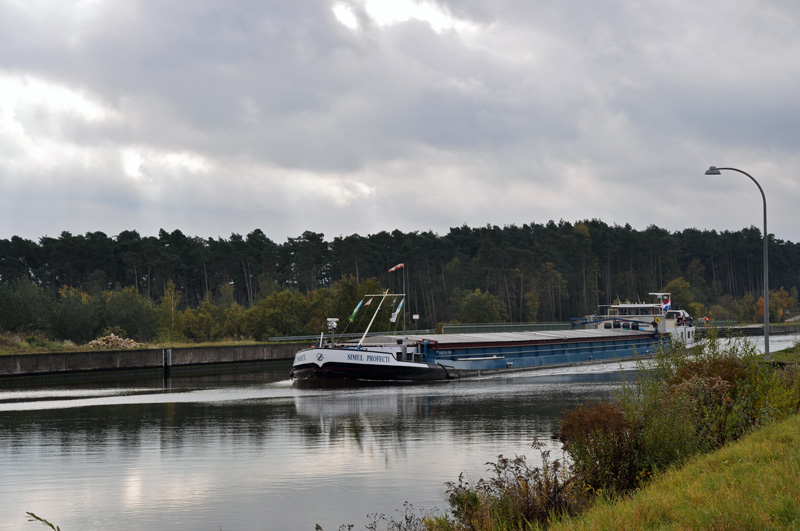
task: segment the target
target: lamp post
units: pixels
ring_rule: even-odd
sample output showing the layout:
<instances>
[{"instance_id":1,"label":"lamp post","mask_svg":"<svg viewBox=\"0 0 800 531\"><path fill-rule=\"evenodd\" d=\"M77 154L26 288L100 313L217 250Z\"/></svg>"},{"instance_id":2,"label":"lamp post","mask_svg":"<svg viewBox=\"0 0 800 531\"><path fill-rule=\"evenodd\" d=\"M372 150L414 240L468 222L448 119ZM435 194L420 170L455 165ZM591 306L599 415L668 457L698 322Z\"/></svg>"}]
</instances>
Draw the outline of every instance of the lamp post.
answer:
<instances>
[{"instance_id":1,"label":"lamp post","mask_svg":"<svg viewBox=\"0 0 800 531\"><path fill-rule=\"evenodd\" d=\"M764 321L765 359L769 360L770 355L769 346L769 300L768 277L768 242L767 219L767 206L764 191L756 179L746 172L736 168L728 167L719 168L711 165L707 171L706 169L705 175L721 175L721 170L726 170L735 171L745 175L755 183L761 193L763 204L763 281Z\"/></svg>"}]
</instances>

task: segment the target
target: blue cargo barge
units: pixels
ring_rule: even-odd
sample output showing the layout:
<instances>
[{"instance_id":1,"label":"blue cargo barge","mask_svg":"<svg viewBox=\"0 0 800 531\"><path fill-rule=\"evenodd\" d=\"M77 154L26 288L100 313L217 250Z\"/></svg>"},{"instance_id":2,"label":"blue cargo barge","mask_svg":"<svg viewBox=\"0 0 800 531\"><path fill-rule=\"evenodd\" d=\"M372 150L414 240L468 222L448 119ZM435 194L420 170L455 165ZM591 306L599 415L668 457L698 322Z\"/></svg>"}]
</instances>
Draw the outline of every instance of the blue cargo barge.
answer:
<instances>
[{"instance_id":1,"label":"blue cargo barge","mask_svg":"<svg viewBox=\"0 0 800 531\"><path fill-rule=\"evenodd\" d=\"M355 343L333 343L303 350L297 353L291 373L292 378L299 380L312 379L339 379L405 381L438 380L520 370L621 360L650 355L666 337L659 333L621 329L592 329L542 332L518 332L504 333L377 336Z\"/></svg>"},{"instance_id":2,"label":"blue cargo barge","mask_svg":"<svg viewBox=\"0 0 800 531\"><path fill-rule=\"evenodd\" d=\"M301 350L296 354L290 375L294 380L332 379L390 381L410 381L441 380L502 372L630 359L651 355L661 343L669 340L671 334L665 330L661 304L646 305L646 312L637 310L638 320L630 319L632 310L614 319L625 321L622 325L568 330L518 332L439 334L427 335L410 334L366 337L385 298L398 296L385 293L366 297L381 297L368 328L359 341L337 342L333 335L337 319L328 319L332 337L326 344L321 336L318 346ZM402 301L392 318L399 312Z\"/></svg>"}]
</instances>

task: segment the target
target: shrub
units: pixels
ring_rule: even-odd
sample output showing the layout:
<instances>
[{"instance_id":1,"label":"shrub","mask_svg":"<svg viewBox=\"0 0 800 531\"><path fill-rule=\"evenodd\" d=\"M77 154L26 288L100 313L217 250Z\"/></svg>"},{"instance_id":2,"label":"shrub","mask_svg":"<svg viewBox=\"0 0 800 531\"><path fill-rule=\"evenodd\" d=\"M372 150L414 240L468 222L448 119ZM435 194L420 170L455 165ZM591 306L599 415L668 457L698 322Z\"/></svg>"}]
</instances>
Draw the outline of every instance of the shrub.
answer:
<instances>
[{"instance_id":1,"label":"shrub","mask_svg":"<svg viewBox=\"0 0 800 531\"><path fill-rule=\"evenodd\" d=\"M443 518L429 519L430 527L436 529L522 529L535 525L545 525L558 515L576 514L582 505L583 493L570 478L565 467L557 460L551 461L550 454L539 441L534 440L532 447L541 453L542 467L531 467L524 456L516 456L513 460L499 455L496 463L486 463L493 474L490 479L480 479L472 486L461 474L457 482L447 482L446 488L454 522Z\"/></svg>"},{"instance_id":2,"label":"shrub","mask_svg":"<svg viewBox=\"0 0 800 531\"><path fill-rule=\"evenodd\" d=\"M597 402L566 412L561 422L558 437L573 460L572 472L583 485L596 491L609 490L623 492L636 486L638 471L638 434L640 426L626 417L625 412L619 407L608 402Z\"/></svg>"},{"instance_id":3,"label":"shrub","mask_svg":"<svg viewBox=\"0 0 800 531\"><path fill-rule=\"evenodd\" d=\"M740 339L733 339L722 349L720 341L713 337L688 351L679 345L658 352L652 365L640 367L634 385L626 384L613 402L602 402L566 412L560 427L559 437L572 460L571 472L590 489L609 489L620 494L638 487L645 479L670 466L679 465L692 456L716 449L742 436L754 428L800 410L800 379L796 365L778 370L764 361L749 343Z\"/></svg>"}]
</instances>

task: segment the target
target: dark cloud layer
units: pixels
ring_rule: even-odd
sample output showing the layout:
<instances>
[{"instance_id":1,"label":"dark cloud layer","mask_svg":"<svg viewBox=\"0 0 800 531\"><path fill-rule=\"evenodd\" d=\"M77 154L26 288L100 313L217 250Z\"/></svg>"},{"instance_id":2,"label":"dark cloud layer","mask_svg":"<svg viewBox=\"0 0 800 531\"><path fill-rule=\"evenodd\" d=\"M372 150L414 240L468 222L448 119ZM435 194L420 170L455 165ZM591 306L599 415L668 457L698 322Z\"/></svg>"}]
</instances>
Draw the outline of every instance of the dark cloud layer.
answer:
<instances>
[{"instance_id":1,"label":"dark cloud layer","mask_svg":"<svg viewBox=\"0 0 800 531\"><path fill-rule=\"evenodd\" d=\"M792 214L800 192L793 176L799 163L800 75L800 6L785 0L723 4L681 0L664 4L576 0L558 3L515 0L416 2L365 0L227 3L218 1L116 2L105 0L51 2L0 1L0 183L0 237L31 237L100 230L113 235L130 228L151 235L161 228L214 237L260 229L278 242L311 229L331 236L396 229L444 232L456 225L514 224L592 218L644 228L652 223L675 231L690 227L723 230L761 225L760 197L744 176L703 177L709 164L741 167L761 181L769 200L771 231L781 238L800 241Z\"/></svg>"}]
</instances>

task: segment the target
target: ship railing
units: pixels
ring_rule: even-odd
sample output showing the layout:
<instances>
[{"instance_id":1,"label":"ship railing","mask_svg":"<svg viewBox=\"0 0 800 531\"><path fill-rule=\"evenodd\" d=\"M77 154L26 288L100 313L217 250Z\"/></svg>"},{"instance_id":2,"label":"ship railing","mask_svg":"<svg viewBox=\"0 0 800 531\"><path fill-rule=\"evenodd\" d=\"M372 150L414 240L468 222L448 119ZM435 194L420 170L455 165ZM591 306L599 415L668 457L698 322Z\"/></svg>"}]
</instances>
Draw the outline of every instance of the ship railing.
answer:
<instances>
[{"instance_id":1,"label":"ship railing","mask_svg":"<svg viewBox=\"0 0 800 531\"><path fill-rule=\"evenodd\" d=\"M281 336L273 336L268 339L269 342L300 342L309 340L314 341L319 340L319 334L315 335ZM387 331L381 332L370 332L366 337L381 336L403 336L402 331ZM363 333L356 333L336 334L335 339L354 339L362 337ZM418 335L436 334L436 330L431 329L407 331L405 335L413 334Z\"/></svg>"},{"instance_id":2,"label":"ship railing","mask_svg":"<svg viewBox=\"0 0 800 531\"><path fill-rule=\"evenodd\" d=\"M546 322L542 323L486 323L444 324L441 331L448 334L467 333L488 333L511 332L547 331L556 330L569 330L571 326L569 322Z\"/></svg>"},{"instance_id":3,"label":"ship railing","mask_svg":"<svg viewBox=\"0 0 800 531\"><path fill-rule=\"evenodd\" d=\"M571 319L571 324L572 328L593 324L612 322L615 323L624 323L635 324L641 327L653 327L653 322L649 322L645 321L614 316L615 317L599 317L595 319L581 318L575 318Z\"/></svg>"}]
</instances>

